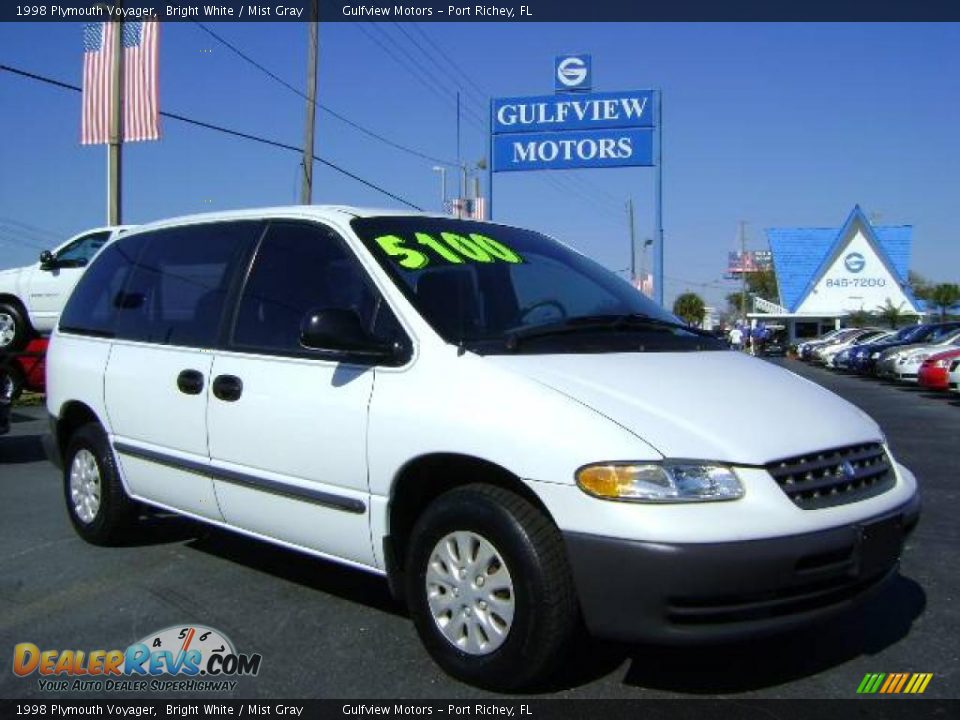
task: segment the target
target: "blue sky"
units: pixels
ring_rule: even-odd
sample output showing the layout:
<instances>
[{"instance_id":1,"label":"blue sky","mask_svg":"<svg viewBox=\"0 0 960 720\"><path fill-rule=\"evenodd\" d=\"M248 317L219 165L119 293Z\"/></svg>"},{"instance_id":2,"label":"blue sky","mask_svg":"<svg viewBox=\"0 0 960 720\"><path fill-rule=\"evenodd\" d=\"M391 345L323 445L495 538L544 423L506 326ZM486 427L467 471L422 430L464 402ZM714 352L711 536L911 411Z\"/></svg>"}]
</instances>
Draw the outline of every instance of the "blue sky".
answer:
<instances>
[{"instance_id":1,"label":"blue sky","mask_svg":"<svg viewBox=\"0 0 960 720\"><path fill-rule=\"evenodd\" d=\"M750 247L764 247L764 226L839 226L856 202L882 223L915 225L913 269L937 281L960 281L960 250L954 217L960 192L960 26L953 24L591 24L425 23L418 28L465 73L433 67L426 83L395 60L422 56L423 37L413 27L335 23L321 25L319 100L395 141L442 159L457 158L454 91L463 90L462 156L473 163L486 153L484 96L551 94L553 56L563 52L592 52L595 90L661 87L664 93L664 213L668 299L689 288L718 303L735 285L721 279L728 251L736 249L737 221L746 220ZM31 262L40 245L104 222L105 148L79 146L80 96L0 72L0 268ZM296 202L299 156L164 119L162 141L125 146L125 221L140 222L193 212ZM647 168L499 174L495 180L495 219L548 231L618 271L630 265L624 200L635 201L639 238L653 235L653 172ZM161 32L161 108L299 146L302 140L304 100L238 58L192 23L168 23ZM376 142L323 113L318 113L317 153L429 210L439 209L439 180L430 163ZM0 61L79 85L82 65L80 24L0 24ZM306 26L295 23L223 23L209 26L298 88L304 83ZM395 207L392 201L322 166L315 167L315 201ZM47 232L14 233L12 223L25 223Z\"/></svg>"}]
</instances>

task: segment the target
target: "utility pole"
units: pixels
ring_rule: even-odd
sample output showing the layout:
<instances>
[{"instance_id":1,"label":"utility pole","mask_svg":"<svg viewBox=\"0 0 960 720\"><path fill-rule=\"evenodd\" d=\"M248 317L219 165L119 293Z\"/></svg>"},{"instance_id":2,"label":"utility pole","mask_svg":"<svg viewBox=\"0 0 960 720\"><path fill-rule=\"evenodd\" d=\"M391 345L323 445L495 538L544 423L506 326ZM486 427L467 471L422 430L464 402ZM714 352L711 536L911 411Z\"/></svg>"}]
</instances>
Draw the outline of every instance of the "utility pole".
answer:
<instances>
[{"instance_id":1,"label":"utility pole","mask_svg":"<svg viewBox=\"0 0 960 720\"><path fill-rule=\"evenodd\" d=\"M746 250L745 221L740 221L740 248L741 282L741 314L742 324L746 327L746 316L747 312L746 301L747 294L746 267Z\"/></svg>"},{"instance_id":2,"label":"utility pole","mask_svg":"<svg viewBox=\"0 0 960 720\"><path fill-rule=\"evenodd\" d=\"M112 21L111 56L113 60L111 67L111 101L109 122L107 176L108 183L107 202L107 224L113 226L122 224L122 176L123 110L123 20ZM119 0L114 4L117 9L122 10L123 2ZM122 13L116 16L122 18Z\"/></svg>"},{"instance_id":3,"label":"utility pole","mask_svg":"<svg viewBox=\"0 0 960 720\"><path fill-rule=\"evenodd\" d=\"M636 286L637 277L636 270L636 257L635 234L634 209L632 198L627 199L627 211L629 227L630 251L630 270L631 284Z\"/></svg>"},{"instance_id":4,"label":"utility pole","mask_svg":"<svg viewBox=\"0 0 960 720\"><path fill-rule=\"evenodd\" d=\"M300 204L308 205L312 203L314 141L316 104L318 52L318 0L312 0L310 9L311 15L308 24L307 98L305 136L303 156L303 173Z\"/></svg>"}]
</instances>

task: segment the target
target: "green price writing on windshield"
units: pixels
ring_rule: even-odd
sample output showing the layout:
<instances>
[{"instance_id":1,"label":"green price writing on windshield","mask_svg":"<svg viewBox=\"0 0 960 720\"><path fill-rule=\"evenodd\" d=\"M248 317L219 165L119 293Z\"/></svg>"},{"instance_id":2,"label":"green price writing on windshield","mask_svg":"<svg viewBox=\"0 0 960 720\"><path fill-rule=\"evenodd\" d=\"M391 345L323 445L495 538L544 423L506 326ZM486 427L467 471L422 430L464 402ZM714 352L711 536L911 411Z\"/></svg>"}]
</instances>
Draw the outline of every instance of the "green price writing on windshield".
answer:
<instances>
[{"instance_id":1,"label":"green price writing on windshield","mask_svg":"<svg viewBox=\"0 0 960 720\"><path fill-rule=\"evenodd\" d=\"M427 233L416 232L414 243L395 235L384 235L374 239L380 248L401 267L410 270L425 268L434 258L453 264L463 264L467 262L490 263L501 261L514 264L522 263L523 259L519 254L502 243L482 234L472 233L466 236L450 232L440 232L440 240Z\"/></svg>"}]
</instances>

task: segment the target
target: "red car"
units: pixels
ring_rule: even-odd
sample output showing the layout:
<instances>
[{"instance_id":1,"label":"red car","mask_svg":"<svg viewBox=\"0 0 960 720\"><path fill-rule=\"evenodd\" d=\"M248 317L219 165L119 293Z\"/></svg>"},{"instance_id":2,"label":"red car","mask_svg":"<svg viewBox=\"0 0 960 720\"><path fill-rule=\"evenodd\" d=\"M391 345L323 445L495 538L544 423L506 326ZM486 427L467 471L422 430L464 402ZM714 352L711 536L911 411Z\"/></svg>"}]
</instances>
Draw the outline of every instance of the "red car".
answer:
<instances>
[{"instance_id":1,"label":"red car","mask_svg":"<svg viewBox=\"0 0 960 720\"><path fill-rule=\"evenodd\" d=\"M918 374L918 381L921 386L935 390L949 390L949 373L952 362L960 357L960 349L952 349L947 351L938 353L929 357L921 364Z\"/></svg>"},{"instance_id":2,"label":"red car","mask_svg":"<svg viewBox=\"0 0 960 720\"><path fill-rule=\"evenodd\" d=\"M8 373L13 385L13 399L17 399L24 390L41 393L45 392L45 356L49 342L48 338L42 337L31 340L23 350L13 354L12 358L8 363Z\"/></svg>"}]
</instances>

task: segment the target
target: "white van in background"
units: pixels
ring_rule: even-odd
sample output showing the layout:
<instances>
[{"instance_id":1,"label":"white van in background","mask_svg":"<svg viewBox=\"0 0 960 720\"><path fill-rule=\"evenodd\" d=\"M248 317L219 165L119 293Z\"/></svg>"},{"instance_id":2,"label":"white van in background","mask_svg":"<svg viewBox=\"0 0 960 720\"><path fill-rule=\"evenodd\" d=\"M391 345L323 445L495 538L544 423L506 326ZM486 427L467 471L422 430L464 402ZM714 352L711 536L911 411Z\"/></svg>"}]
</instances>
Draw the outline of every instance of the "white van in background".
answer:
<instances>
[{"instance_id":1,"label":"white van in background","mask_svg":"<svg viewBox=\"0 0 960 720\"><path fill-rule=\"evenodd\" d=\"M32 335L49 334L55 326L60 313L73 288L91 259L105 243L132 226L127 225L92 229L75 236L52 251L43 251L37 264L0 271L0 351L21 349Z\"/></svg>"}]
</instances>

